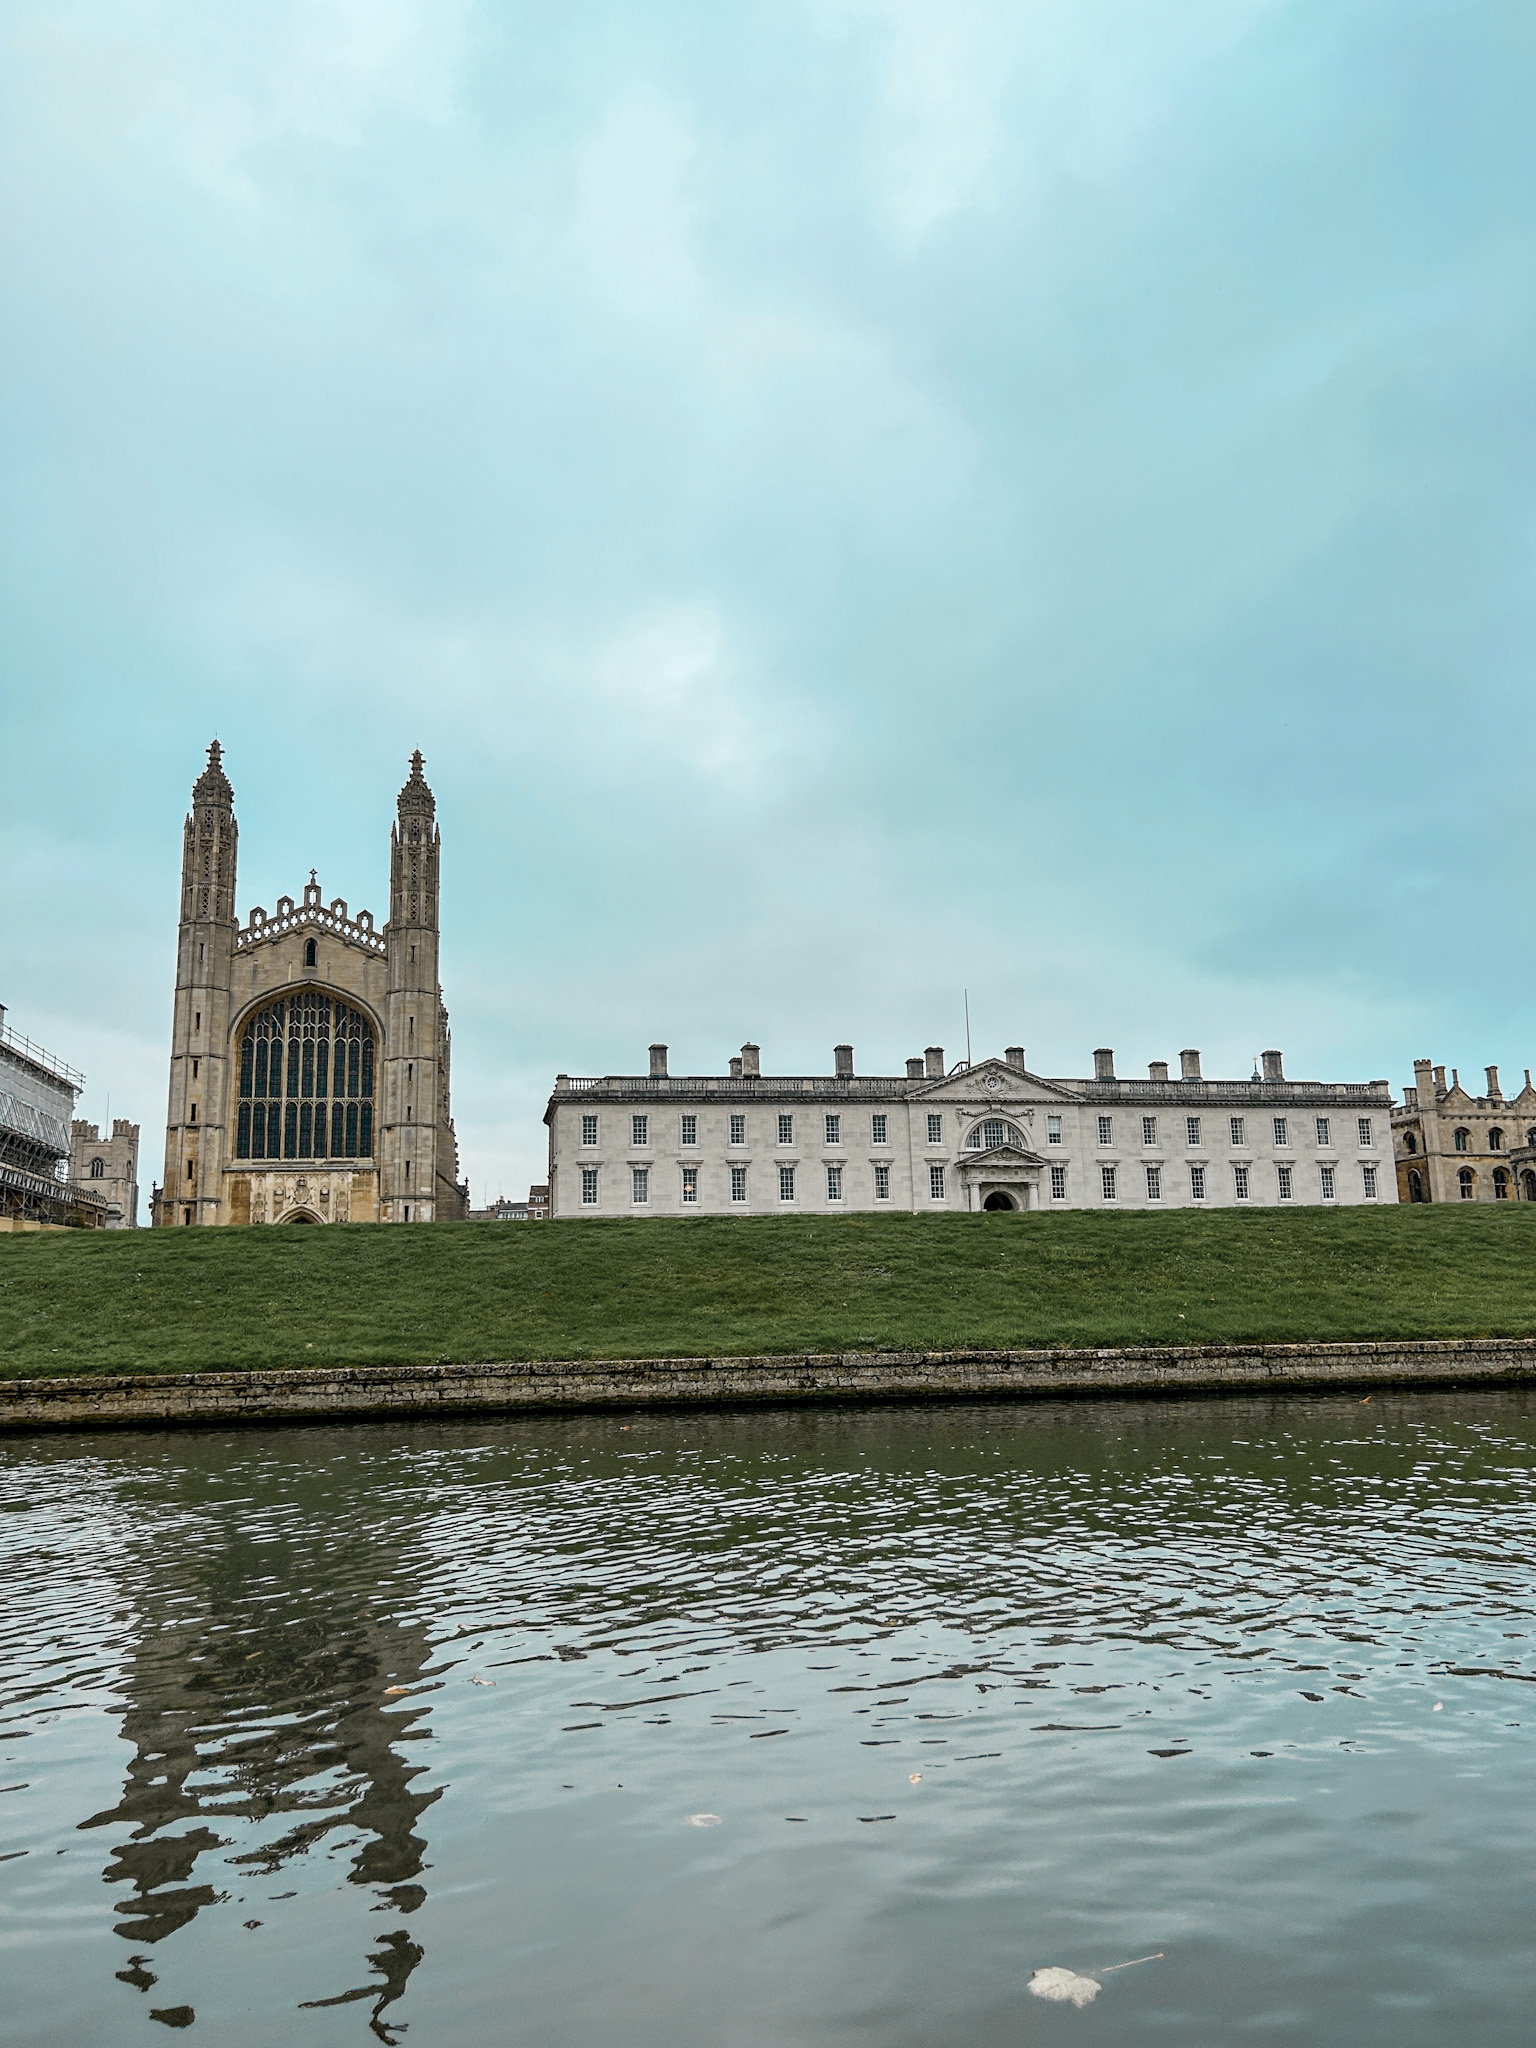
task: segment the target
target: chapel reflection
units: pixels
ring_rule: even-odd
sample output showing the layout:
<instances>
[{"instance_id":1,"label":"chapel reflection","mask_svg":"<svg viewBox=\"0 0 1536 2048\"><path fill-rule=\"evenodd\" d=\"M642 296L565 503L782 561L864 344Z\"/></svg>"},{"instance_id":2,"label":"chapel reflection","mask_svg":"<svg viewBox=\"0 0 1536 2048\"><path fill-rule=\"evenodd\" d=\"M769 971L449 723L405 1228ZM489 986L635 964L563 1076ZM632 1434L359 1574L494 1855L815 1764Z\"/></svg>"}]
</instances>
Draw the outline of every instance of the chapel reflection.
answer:
<instances>
[{"instance_id":1,"label":"chapel reflection","mask_svg":"<svg viewBox=\"0 0 1536 2048\"><path fill-rule=\"evenodd\" d=\"M406 1744L430 1739L426 1707L407 1696L429 1673L431 1649L420 1625L397 1623L383 1610L389 1560L373 1549L357 1585L338 1584L312 1547L234 1539L223 1544L196 1576L194 1597L143 1612L140 1645L123 1676L130 1702L121 1730L134 1749L119 1803L81 1823L83 1829L127 1823L133 1832L115 1848L103 1873L106 1884L127 1889L116 1901L116 1932L137 1951L118 1979L146 1992L157 1980L150 1951L216 1904L267 1920L277 1879L295 1879L298 1858L333 1855L352 1883L378 1892L377 1912L409 1915L424 1902L422 1814L441 1791L412 1789L427 1765L410 1761ZM385 2042L400 2032L383 2015L401 1996L423 1952L404 1928L378 1936L366 1964L376 1981L300 2002L313 2006L374 2000L370 2029ZM260 1835L252 1847L229 1853L247 1832Z\"/></svg>"}]
</instances>

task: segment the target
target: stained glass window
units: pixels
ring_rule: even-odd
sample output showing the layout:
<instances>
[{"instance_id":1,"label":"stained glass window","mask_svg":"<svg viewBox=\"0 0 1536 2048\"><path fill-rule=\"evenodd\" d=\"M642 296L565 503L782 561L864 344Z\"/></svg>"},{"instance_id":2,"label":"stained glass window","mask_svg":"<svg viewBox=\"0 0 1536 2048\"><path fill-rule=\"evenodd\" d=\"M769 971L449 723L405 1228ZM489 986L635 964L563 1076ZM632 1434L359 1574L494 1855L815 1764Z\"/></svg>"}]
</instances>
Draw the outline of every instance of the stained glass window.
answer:
<instances>
[{"instance_id":1,"label":"stained glass window","mask_svg":"<svg viewBox=\"0 0 1536 2048\"><path fill-rule=\"evenodd\" d=\"M248 1021L241 1040L236 1151L240 1159L370 1158L372 1153L375 1040L371 1025L359 1010L311 989L269 1004Z\"/></svg>"}]
</instances>

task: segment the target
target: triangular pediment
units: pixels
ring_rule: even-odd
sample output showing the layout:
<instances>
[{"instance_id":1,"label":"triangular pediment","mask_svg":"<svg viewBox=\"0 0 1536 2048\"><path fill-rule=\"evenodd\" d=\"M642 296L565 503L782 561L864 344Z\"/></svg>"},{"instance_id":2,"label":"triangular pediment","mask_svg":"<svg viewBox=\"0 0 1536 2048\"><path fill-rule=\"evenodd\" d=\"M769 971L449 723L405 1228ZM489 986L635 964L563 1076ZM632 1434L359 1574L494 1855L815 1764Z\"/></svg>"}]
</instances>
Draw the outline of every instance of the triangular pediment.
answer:
<instances>
[{"instance_id":1,"label":"triangular pediment","mask_svg":"<svg viewBox=\"0 0 1536 2048\"><path fill-rule=\"evenodd\" d=\"M959 1163L962 1167L1007 1168L1043 1168L1046 1163L1041 1156L1029 1150L1012 1145L1003 1145L982 1150L968 1151L961 1153Z\"/></svg>"},{"instance_id":2,"label":"triangular pediment","mask_svg":"<svg viewBox=\"0 0 1536 2048\"><path fill-rule=\"evenodd\" d=\"M1084 1098L1056 1083L1013 1067L999 1059L989 1059L926 1084L913 1084L912 1097L934 1102L953 1102L979 1108L1015 1104L1077 1102Z\"/></svg>"}]
</instances>

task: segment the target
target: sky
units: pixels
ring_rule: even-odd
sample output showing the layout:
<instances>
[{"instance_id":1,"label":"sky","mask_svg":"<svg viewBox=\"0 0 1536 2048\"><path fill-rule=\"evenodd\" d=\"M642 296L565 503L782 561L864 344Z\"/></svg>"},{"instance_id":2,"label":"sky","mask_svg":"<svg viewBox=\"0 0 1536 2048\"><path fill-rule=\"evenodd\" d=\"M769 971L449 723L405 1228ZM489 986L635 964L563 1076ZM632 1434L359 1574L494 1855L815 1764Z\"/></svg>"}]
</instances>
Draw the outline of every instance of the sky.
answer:
<instances>
[{"instance_id":1,"label":"sky","mask_svg":"<svg viewBox=\"0 0 1536 2048\"><path fill-rule=\"evenodd\" d=\"M386 917L388 832L412 747L423 748L443 830L443 961L460 1151L476 1202L544 1177L543 1107L555 1075L637 1072L660 1039L676 1072L715 1073L750 1038L769 1072L829 1073L837 1041L886 1074L931 1043L979 1056L1022 1042L1034 1072L1081 1076L1106 1044L1125 1075L1198 1046L1208 1075L1241 1075L1271 1046L1300 1078L1409 1081L1415 1055L1515 1080L1536 1055L1529 864L1536 629L1536 11L1504 0L622 0L9 0L0 14L0 994L11 1023L87 1071L82 1113L135 1118L159 1178L183 815L215 732L237 795L241 913L306 881Z\"/></svg>"}]
</instances>

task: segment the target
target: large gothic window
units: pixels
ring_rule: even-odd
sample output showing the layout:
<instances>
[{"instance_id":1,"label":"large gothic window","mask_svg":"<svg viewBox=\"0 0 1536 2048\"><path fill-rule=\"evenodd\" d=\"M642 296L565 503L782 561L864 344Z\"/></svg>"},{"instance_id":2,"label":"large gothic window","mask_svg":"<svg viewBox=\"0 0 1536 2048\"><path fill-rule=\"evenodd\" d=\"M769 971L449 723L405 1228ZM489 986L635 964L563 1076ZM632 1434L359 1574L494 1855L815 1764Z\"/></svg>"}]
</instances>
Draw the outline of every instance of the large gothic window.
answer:
<instances>
[{"instance_id":1,"label":"large gothic window","mask_svg":"<svg viewBox=\"0 0 1536 2048\"><path fill-rule=\"evenodd\" d=\"M241 1040L236 1154L241 1159L371 1158L376 1041L370 1024L356 1008L315 991L305 991L272 1003L249 1019Z\"/></svg>"}]
</instances>

